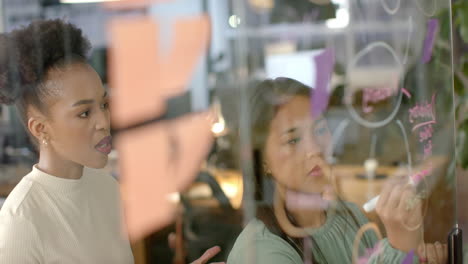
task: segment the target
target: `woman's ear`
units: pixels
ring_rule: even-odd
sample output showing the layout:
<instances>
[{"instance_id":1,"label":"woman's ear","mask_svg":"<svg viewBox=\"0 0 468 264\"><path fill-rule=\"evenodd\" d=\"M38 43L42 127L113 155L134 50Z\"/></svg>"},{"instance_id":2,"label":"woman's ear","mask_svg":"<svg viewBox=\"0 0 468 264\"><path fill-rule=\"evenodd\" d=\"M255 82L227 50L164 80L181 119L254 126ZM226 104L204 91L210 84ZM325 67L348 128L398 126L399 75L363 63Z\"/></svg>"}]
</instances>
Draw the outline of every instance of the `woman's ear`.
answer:
<instances>
[{"instance_id":1,"label":"woman's ear","mask_svg":"<svg viewBox=\"0 0 468 264\"><path fill-rule=\"evenodd\" d=\"M29 117L28 119L27 126L29 131L39 143L45 140L49 140L49 134L47 130L46 121L45 117L40 113L37 111L30 111Z\"/></svg>"},{"instance_id":2,"label":"woman's ear","mask_svg":"<svg viewBox=\"0 0 468 264\"><path fill-rule=\"evenodd\" d=\"M271 174L271 170L267 163L264 161L262 165L263 166L263 170L266 174L270 175Z\"/></svg>"}]
</instances>

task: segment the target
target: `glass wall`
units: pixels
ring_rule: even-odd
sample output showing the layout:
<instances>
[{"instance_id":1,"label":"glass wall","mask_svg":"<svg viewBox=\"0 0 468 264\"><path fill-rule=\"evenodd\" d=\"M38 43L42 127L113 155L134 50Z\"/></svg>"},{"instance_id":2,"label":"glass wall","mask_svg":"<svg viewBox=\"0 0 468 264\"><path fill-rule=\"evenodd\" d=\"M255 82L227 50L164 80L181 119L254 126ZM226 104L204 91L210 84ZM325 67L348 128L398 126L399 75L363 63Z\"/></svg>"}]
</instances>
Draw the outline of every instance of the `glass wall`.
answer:
<instances>
[{"instance_id":1,"label":"glass wall","mask_svg":"<svg viewBox=\"0 0 468 264\"><path fill-rule=\"evenodd\" d=\"M3 25L5 33L37 19L63 18L79 26L94 45L89 61L100 75L110 95L114 144L107 170L120 180L127 230L135 248L134 253L139 263L190 263L212 246L219 245L223 251L211 260L232 263L345 263L398 263L429 258L413 245L428 244L427 251L447 243L448 235L457 223L457 195L451 21L451 2L447 0L231 0L119 1L89 4L67 4L56 1L11 1L3 0ZM11 189L38 159L38 155L16 115L14 107L2 107L0 114L0 181L0 196L6 197ZM173 231L176 243L170 247L168 237Z\"/></svg>"}]
</instances>

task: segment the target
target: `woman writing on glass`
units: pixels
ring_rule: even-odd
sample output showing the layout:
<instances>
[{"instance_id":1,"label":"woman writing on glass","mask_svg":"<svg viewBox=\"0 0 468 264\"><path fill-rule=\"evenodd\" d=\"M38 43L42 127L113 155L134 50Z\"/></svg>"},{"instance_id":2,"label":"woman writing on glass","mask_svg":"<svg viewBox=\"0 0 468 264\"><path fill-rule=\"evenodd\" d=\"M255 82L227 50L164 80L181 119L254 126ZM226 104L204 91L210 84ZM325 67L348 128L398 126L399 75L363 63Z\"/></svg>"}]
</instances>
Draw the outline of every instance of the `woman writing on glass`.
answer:
<instances>
[{"instance_id":1,"label":"woman writing on glass","mask_svg":"<svg viewBox=\"0 0 468 264\"><path fill-rule=\"evenodd\" d=\"M251 91L251 131L256 167L262 168L256 178L263 179L262 187L257 186L260 191L268 188L267 182L272 182L270 193L274 193L273 202L265 200L258 205L256 218L249 223L238 238L228 258L228 264L246 263L248 254L240 254L254 248L254 263L264 264L269 263L304 263L304 260L313 260L313 263L353 263L353 254L354 241L360 229L368 223L367 219L355 204L343 201L338 195L332 167L328 164L325 154L331 143L331 136L325 116L311 116L311 98L313 90L299 82L286 78L263 81ZM415 256L412 263L424 262L429 259L433 263L445 263L447 250L441 243L422 247L422 223L421 202L417 199L415 188L408 184L406 180L390 182L383 190L377 206L377 212L386 228L387 238L379 241L375 233L369 231L362 233L358 246L358 255L362 257L371 250L364 263L401 263L412 250L417 251L419 258ZM408 207L410 199L417 202Z\"/></svg>"}]
</instances>

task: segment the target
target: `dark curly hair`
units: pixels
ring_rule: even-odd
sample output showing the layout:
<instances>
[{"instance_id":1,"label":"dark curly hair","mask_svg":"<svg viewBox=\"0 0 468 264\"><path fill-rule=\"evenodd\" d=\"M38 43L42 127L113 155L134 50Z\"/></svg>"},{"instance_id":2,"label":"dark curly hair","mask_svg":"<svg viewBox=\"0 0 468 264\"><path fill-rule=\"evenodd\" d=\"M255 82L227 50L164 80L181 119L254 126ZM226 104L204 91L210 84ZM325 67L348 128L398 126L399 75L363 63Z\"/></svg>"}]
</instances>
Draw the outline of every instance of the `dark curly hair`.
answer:
<instances>
[{"instance_id":1,"label":"dark curly hair","mask_svg":"<svg viewBox=\"0 0 468 264\"><path fill-rule=\"evenodd\" d=\"M25 127L27 127L27 106L34 106L43 113L47 113L47 108L44 99L50 94L45 83L48 72L52 69L57 69L76 62L86 62L86 58L91 46L89 40L85 37L80 29L69 23L58 19L56 20L40 20L32 23L26 27L4 34L0 34L0 103L10 105L15 104Z\"/></svg>"}]
</instances>

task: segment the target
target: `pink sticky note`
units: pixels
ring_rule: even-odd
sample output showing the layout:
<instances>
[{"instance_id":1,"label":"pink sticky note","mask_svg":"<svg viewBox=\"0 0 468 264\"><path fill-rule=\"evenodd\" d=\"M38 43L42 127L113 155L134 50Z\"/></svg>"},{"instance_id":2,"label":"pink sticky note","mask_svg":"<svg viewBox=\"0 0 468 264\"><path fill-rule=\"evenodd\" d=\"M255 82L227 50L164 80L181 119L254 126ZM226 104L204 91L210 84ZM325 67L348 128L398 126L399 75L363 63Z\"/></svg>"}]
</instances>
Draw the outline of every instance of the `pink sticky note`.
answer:
<instances>
[{"instance_id":1,"label":"pink sticky note","mask_svg":"<svg viewBox=\"0 0 468 264\"><path fill-rule=\"evenodd\" d=\"M424 41L423 53L422 60L423 63L428 63L430 60L432 56L434 46L437 33L439 27L439 23L438 19L430 19L427 23L427 30L426 37Z\"/></svg>"},{"instance_id":2,"label":"pink sticky note","mask_svg":"<svg viewBox=\"0 0 468 264\"><path fill-rule=\"evenodd\" d=\"M414 257L415 255L414 250L413 250L409 252L406 256L402 262L402 264L412 264L413 262Z\"/></svg>"},{"instance_id":3,"label":"pink sticky note","mask_svg":"<svg viewBox=\"0 0 468 264\"><path fill-rule=\"evenodd\" d=\"M171 121L166 121L124 132L118 135L116 139L116 147L119 152L119 161L121 180L122 198L124 206L127 231L131 240L135 241L170 223L174 218L177 202L171 201L170 196L182 190L192 182L201 168L201 164L209 150L212 143L211 122L206 118L206 114L193 114Z\"/></svg>"},{"instance_id":4,"label":"pink sticky note","mask_svg":"<svg viewBox=\"0 0 468 264\"><path fill-rule=\"evenodd\" d=\"M333 49L325 49L322 53L318 55L313 58L316 66L316 81L312 98L311 97L312 109L312 115L315 117L321 115L323 111L325 111L328 106L329 97L329 93L328 89L330 80L334 70L335 59L335 55Z\"/></svg>"},{"instance_id":5,"label":"pink sticky note","mask_svg":"<svg viewBox=\"0 0 468 264\"><path fill-rule=\"evenodd\" d=\"M182 93L186 88L194 72L197 63L207 49L210 31L209 19L206 15L177 19L172 28L171 48L168 52L160 46L160 27L151 17L145 17L116 19L110 22L109 26L110 38L109 72L112 91L112 118L113 126L117 128L123 127L155 117L163 111L166 107L164 103L167 98Z\"/></svg>"}]
</instances>

